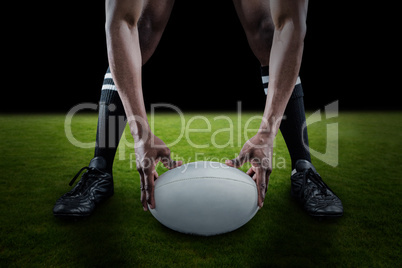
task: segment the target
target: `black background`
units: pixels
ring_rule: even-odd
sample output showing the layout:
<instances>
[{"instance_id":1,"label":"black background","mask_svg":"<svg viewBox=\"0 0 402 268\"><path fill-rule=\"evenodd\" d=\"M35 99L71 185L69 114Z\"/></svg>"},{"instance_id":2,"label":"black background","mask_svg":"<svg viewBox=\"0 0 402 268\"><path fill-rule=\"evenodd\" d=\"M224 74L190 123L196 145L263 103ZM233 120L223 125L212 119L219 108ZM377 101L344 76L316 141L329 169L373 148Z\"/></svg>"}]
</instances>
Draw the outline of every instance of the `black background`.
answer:
<instances>
[{"instance_id":1,"label":"black background","mask_svg":"<svg viewBox=\"0 0 402 268\"><path fill-rule=\"evenodd\" d=\"M98 103L104 74L108 66L104 26L105 18L104 1L54 1L48 2L20 4L4 8L11 12L11 16L2 18L4 27L3 36L3 88L0 108L1 112L66 112L75 105L84 102ZM172 103L184 111L197 110L201 111L236 110L237 101L242 101L242 108L248 110L264 110L265 97L261 84L259 64L249 47L231 0L209 1L193 1L177 0L167 27L159 46L152 58L143 68L143 87L147 110L151 103ZM390 29L390 25L399 25L390 10L356 3L352 6L340 5L334 1L310 1L303 61L300 74L305 94L305 105L308 110L316 110L337 99L342 110L369 109L402 109L399 99L399 83L394 83L398 78L400 67L399 58L394 51L399 43L397 30Z\"/></svg>"}]
</instances>

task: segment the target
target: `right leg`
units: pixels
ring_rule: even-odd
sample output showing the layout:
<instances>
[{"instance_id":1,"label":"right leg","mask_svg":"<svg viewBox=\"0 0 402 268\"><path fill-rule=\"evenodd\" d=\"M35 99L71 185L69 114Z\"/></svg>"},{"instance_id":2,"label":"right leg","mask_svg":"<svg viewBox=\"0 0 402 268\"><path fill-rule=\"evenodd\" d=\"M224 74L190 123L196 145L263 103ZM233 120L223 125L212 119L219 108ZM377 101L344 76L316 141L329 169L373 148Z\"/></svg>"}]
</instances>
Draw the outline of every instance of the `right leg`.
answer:
<instances>
[{"instance_id":1,"label":"right leg","mask_svg":"<svg viewBox=\"0 0 402 268\"><path fill-rule=\"evenodd\" d=\"M106 160L107 170L111 175L112 168L115 155L120 139L126 125L126 121L124 109L109 69L109 67L104 78L100 101L95 153L95 157L101 156ZM141 50L142 62L144 65L153 54L160 40L169 18L175 0L167 0L163 1L157 0L149 0L146 5L139 22L139 37Z\"/></svg>"},{"instance_id":2,"label":"right leg","mask_svg":"<svg viewBox=\"0 0 402 268\"><path fill-rule=\"evenodd\" d=\"M100 100L95 152L95 156L91 161L88 167L83 168L73 179L70 183L70 186L76 180L82 170L87 169L87 172L83 174L81 179L73 189L58 199L53 209L54 216L71 218L88 216L92 214L97 204L109 198L114 192L112 172L113 161L118 145L120 139L126 124L124 109L111 74L108 67L103 83ZM148 0L142 13L139 24L139 37L140 41L142 62L145 63L151 56L155 50L158 44L168 20L175 0Z\"/></svg>"}]
</instances>

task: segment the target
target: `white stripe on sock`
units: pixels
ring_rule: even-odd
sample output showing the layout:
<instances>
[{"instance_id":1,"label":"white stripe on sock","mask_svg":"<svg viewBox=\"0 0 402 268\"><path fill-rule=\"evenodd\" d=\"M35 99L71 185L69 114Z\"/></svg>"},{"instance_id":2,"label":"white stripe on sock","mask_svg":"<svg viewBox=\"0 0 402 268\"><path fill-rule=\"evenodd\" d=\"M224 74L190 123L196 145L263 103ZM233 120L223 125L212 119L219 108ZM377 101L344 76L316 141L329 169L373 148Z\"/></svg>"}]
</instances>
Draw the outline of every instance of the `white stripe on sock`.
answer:
<instances>
[{"instance_id":1,"label":"white stripe on sock","mask_svg":"<svg viewBox=\"0 0 402 268\"><path fill-rule=\"evenodd\" d=\"M102 86L102 90L110 90L117 91L117 89L115 85L107 84L106 84Z\"/></svg>"},{"instance_id":2,"label":"white stripe on sock","mask_svg":"<svg viewBox=\"0 0 402 268\"><path fill-rule=\"evenodd\" d=\"M268 83L269 83L269 76L262 76L262 82L263 84ZM301 80L299 76L298 75L295 85L301 84Z\"/></svg>"},{"instance_id":3,"label":"white stripe on sock","mask_svg":"<svg viewBox=\"0 0 402 268\"><path fill-rule=\"evenodd\" d=\"M262 76L262 80L263 84L268 83L269 83L269 76ZM301 80L299 76L298 76L296 81L295 86L299 84L301 84ZM267 91L268 89L269 88L265 87L264 88L265 95L267 95Z\"/></svg>"},{"instance_id":4,"label":"white stripe on sock","mask_svg":"<svg viewBox=\"0 0 402 268\"><path fill-rule=\"evenodd\" d=\"M111 73L106 73L104 77L104 79L110 79L108 78L112 79L112 77Z\"/></svg>"}]
</instances>

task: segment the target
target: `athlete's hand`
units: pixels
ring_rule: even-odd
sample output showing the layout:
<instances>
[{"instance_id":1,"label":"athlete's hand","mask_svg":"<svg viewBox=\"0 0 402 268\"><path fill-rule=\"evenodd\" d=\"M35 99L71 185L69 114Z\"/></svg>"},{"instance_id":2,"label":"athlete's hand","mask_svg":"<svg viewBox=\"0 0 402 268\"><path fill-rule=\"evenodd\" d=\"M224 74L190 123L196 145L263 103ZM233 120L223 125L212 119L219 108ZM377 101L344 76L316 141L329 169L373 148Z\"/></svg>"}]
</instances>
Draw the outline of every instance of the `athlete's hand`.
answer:
<instances>
[{"instance_id":1,"label":"athlete's hand","mask_svg":"<svg viewBox=\"0 0 402 268\"><path fill-rule=\"evenodd\" d=\"M160 160L166 168L171 169L176 167L182 165L182 161L172 161L170 154L170 150L163 141L156 136L152 132L149 137L140 141L136 146L135 150L137 171L139 172L140 176L141 200L143 207L144 211L148 211L148 206L153 209L155 208L155 202L154 193L155 181L158 177L158 173L156 172L155 167Z\"/></svg>"},{"instance_id":2,"label":"athlete's hand","mask_svg":"<svg viewBox=\"0 0 402 268\"><path fill-rule=\"evenodd\" d=\"M238 168L242 166L245 162L250 162L252 166L247 172L248 176L249 174L256 183L258 192L258 206L262 209L266 194L269 180L272 169L272 162L273 144L275 136L270 133L261 133L259 132L253 137L245 143L238 157L232 160L226 160L225 163L230 166Z\"/></svg>"}]
</instances>

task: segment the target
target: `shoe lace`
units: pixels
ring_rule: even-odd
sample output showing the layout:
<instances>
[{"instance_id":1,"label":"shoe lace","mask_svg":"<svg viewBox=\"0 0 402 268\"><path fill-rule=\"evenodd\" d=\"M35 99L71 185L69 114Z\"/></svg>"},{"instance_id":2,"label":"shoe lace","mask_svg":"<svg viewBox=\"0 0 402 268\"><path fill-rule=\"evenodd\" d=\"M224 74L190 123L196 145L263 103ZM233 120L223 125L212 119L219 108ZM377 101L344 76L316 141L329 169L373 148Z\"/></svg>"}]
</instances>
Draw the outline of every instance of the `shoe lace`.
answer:
<instances>
[{"instance_id":1,"label":"shoe lace","mask_svg":"<svg viewBox=\"0 0 402 268\"><path fill-rule=\"evenodd\" d=\"M94 173L99 173L103 175L107 173L93 167L89 167L87 166L82 168L79 171L73 178L70 182L69 185L72 186L81 173L85 170L88 170L88 172L84 173L81 180L87 180L88 177L92 177L89 175L92 175Z\"/></svg>"},{"instance_id":2,"label":"shoe lace","mask_svg":"<svg viewBox=\"0 0 402 268\"><path fill-rule=\"evenodd\" d=\"M308 183L308 179L309 180L314 183L319 190L320 194L326 196L330 195L327 190L332 191L324 182L320 176L316 171L315 173L311 167L303 172L303 182L302 189L304 189L306 184ZM307 196L312 192L314 187L309 187L309 191L307 194ZM303 193L303 191L300 191L300 197Z\"/></svg>"}]
</instances>

